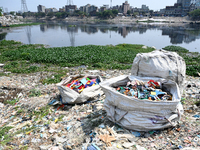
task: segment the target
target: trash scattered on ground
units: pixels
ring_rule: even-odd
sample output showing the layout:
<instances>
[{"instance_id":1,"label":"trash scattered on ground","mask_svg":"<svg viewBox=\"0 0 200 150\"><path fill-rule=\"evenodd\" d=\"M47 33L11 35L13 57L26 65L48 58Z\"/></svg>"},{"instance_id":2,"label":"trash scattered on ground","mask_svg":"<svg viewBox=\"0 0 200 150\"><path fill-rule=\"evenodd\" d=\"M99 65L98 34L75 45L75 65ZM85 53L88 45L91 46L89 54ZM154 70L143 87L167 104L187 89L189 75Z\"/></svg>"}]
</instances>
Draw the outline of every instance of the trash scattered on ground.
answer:
<instances>
[{"instance_id":1,"label":"trash scattered on ground","mask_svg":"<svg viewBox=\"0 0 200 150\"><path fill-rule=\"evenodd\" d=\"M36 73L29 75L18 75L0 76L0 98L5 98L9 96L13 93L13 98L9 98L5 101L0 102L0 149L38 149L45 150L49 149L54 150L70 149L79 150L87 149L104 150L131 149L135 150L150 149L196 149L200 148L200 120L198 117L200 114L199 96L200 82L199 78L189 77L185 78L187 84L181 102L183 105L185 112L178 124L176 126L160 130L153 130L146 132L131 130L129 130L112 122L107 118L107 114L103 107L105 96L102 94L98 100L76 104L72 104L62 105L58 103L54 105L48 105L49 101L57 98L60 92L55 84L43 85L40 83L40 79L50 75L47 73ZM94 75L99 76L105 80L120 76L129 74L130 70L125 70L121 71L115 70L98 71L82 70L82 72ZM78 70L69 70L70 74L79 74ZM102 134L104 136L100 138Z\"/></svg>"}]
</instances>

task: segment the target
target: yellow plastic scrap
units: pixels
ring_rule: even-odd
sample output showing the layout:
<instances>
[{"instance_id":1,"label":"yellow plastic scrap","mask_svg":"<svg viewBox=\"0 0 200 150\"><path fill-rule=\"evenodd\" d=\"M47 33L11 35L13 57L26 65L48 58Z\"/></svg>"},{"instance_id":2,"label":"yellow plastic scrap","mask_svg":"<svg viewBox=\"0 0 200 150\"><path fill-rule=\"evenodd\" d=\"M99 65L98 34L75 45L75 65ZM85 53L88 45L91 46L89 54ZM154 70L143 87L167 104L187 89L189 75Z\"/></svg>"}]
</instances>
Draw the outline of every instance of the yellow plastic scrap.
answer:
<instances>
[{"instance_id":1,"label":"yellow plastic scrap","mask_svg":"<svg viewBox=\"0 0 200 150\"><path fill-rule=\"evenodd\" d=\"M33 130L29 130L31 131L26 132L26 135L30 134Z\"/></svg>"},{"instance_id":2,"label":"yellow plastic scrap","mask_svg":"<svg viewBox=\"0 0 200 150\"><path fill-rule=\"evenodd\" d=\"M59 122L58 121L58 117L56 120L55 118L55 123Z\"/></svg>"},{"instance_id":3,"label":"yellow plastic scrap","mask_svg":"<svg viewBox=\"0 0 200 150\"><path fill-rule=\"evenodd\" d=\"M79 89L79 93L81 93L84 89L83 87L80 91Z\"/></svg>"}]
</instances>

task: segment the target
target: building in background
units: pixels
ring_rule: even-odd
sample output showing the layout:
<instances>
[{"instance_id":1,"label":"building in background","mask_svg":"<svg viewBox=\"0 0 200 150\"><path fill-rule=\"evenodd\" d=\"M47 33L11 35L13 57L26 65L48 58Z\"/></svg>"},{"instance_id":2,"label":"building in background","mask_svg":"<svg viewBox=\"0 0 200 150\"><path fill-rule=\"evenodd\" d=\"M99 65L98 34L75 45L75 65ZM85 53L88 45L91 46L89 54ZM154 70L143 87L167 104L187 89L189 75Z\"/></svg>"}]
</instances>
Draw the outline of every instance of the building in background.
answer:
<instances>
[{"instance_id":1,"label":"building in background","mask_svg":"<svg viewBox=\"0 0 200 150\"><path fill-rule=\"evenodd\" d=\"M182 0L182 16L186 16L190 10L190 8L191 0Z\"/></svg>"},{"instance_id":2,"label":"building in background","mask_svg":"<svg viewBox=\"0 0 200 150\"><path fill-rule=\"evenodd\" d=\"M200 0L191 0L191 4L194 10L195 9L200 9Z\"/></svg>"},{"instance_id":3,"label":"building in background","mask_svg":"<svg viewBox=\"0 0 200 150\"><path fill-rule=\"evenodd\" d=\"M109 9L109 5L105 4L102 6L105 7L107 9Z\"/></svg>"},{"instance_id":4,"label":"building in background","mask_svg":"<svg viewBox=\"0 0 200 150\"><path fill-rule=\"evenodd\" d=\"M37 6L38 12L45 12L46 7L42 5L39 5Z\"/></svg>"},{"instance_id":5,"label":"building in background","mask_svg":"<svg viewBox=\"0 0 200 150\"><path fill-rule=\"evenodd\" d=\"M77 11L77 6L75 5L66 5L65 7L65 11L71 13L73 13L76 9Z\"/></svg>"},{"instance_id":6,"label":"building in background","mask_svg":"<svg viewBox=\"0 0 200 150\"><path fill-rule=\"evenodd\" d=\"M87 15L89 12L89 7L92 5L88 4L84 6L82 6L80 7L80 11L85 12Z\"/></svg>"},{"instance_id":7,"label":"building in background","mask_svg":"<svg viewBox=\"0 0 200 150\"><path fill-rule=\"evenodd\" d=\"M124 1L126 2L122 4L122 8L123 14L127 14L127 11L130 10L130 4L128 4L128 1Z\"/></svg>"},{"instance_id":8,"label":"building in background","mask_svg":"<svg viewBox=\"0 0 200 150\"><path fill-rule=\"evenodd\" d=\"M50 12L57 12L59 11L55 8L46 8L45 11L46 14Z\"/></svg>"},{"instance_id":9,"label":"building in background","mask_svg":"<svg viewBox=\"0 0 200 150\"><path fill-rule=\"evenodd\" d=\"M59 8L59 12L65 12L65 7L61 7L63 8Z\"/></svg>"},{"instance_id":10,"label":"building in background","mask_svg":"<svg viewBox=\"0 0 200 150\"><path fill-rule=\"evenodd\" d=\"M96 14L99 10L97 6L88 4L84 6L82 6L80 7L80 11L87 13L85 14L95 15L96 15ZM104 7L100 9L105 10L107 9Z\"/></svg>"}]
</instances>

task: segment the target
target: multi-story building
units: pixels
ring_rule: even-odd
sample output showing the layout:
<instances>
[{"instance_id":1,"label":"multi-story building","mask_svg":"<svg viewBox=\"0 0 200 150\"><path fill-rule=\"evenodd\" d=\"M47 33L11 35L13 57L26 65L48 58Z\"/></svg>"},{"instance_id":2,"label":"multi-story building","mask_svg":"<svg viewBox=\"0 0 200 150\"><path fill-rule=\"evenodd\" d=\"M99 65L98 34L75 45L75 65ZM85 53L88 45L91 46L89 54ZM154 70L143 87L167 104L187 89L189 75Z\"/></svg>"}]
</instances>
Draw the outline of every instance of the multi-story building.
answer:
<instances>
[{"instance_id":1,"label":"multi-story building","mask_svg":"<svg viewBox=\"0 0 200 150\"><path fill-rule=\"evenodd\" d=\"M93 11L97 11L96 12L98 11L98 7L93 5L91 7L90 5L88 12L89 10L89 13Z\"/></svg>"},{"instance_id":2,"label":"multi-story building","mask_svg":"<svg viewBox=\"0 0 200 150\"><path fill-rule=\"evenodd\" d=\"M87 14L95 15L96 13L97 11L98 13L98 7L93 5L88 4L84 6L82 6L80 7L80 11L85 12ZM106 8L104 7L102 8L100 9L102 9Z\"/></svg>"},{"instance_id":3,"label":"multi-story building","mask_svg":"<svg viewBox=\"0 0 200 150\"><path fill-rule=\"evenodd\" d=\"M109 9L109 5L105 5L104 3L103 7L106 7L104 8Z\"/></svg>"},{"instance_id":4,"label":"multi-story building","mask_svg":"<svg viewBox=\"0 0 200 150\"><path fill-rule=\"evenodd\" d=\"M98 7L93 5L89 7L89 14L93 16L97 14L96 13L98 12Z\"/></svg>"},{"instance_id":5,"label":"multi-story building","mask_svg":"<svg viewBox=\"0 0 200 150\"><path fill-rule=\"evenodd\" d=\"M37 6L38 12L45 12L46 7L41 5L39 5Z\"/></svg>"},{"instance_id":6,"label":"multi-story building","mask_svg":"<svg viewBox=\"0 0 200 150\"><path fill-rule=\"evenodd\" d=\"M73 13L76 9L77 11L77 6L75 5L66 5L65 7L65 11L71 13Z\"/></svg>"},{"instance_id":7,"label":"multi-story building","mask_svg":"<svg viewBox=\"0 0 200 150\"><path fill-rule=\"evenodd\" d=\"M191 0L191 3L195 10L196 9L200 9L200 0Z\"/></svg>"},{"instance_id":8,"label":"multi-story building","mask_svg":"<svg viewBox=\"0 0 200 150\"><path fill-rule=\"evenodd\" d=\"M146 13L150 12L149 11L149 7L145 5L142 5L141 10L142 11Z\"/></svg>"},{"instance_id":9,"label":"multi-story building","mask_svg":"<svg viewBox=\"0 0 200 150\"><path fill-rule=\"evenodd\" d=\"M177 0L177 3L174 4L174 6L166 6L166 10L165 14L171 16L186 16L190 10L191 8L191 0Z\"/></svg>"},{"instance_id":10,"label":"multi-story building","mask_svg":"<svg viewBox=\"0 0 200 150\"><path fill-rule=\"evenodd\" d=\"M85 12L87 15L89 12L89 7L92 5L88 4L84 6L82 6L80 7L80 11Z\"/></svg>"},{"instance_id":11,"label":"multi-story building","mask_svg":"<svg viewBox=\"0 0 200 150\"><path fill-rule=\"evenodd\" d=\"M183 16L187 15L188 11L189 13L190 8L191 0L182 0L182 15L185 15Z\"/></svg>"},{"instance_id":12,"label":"multi-story building","mask_svg":"<svg viewBox=\"0 0 200 150\"><path fill-rule=\"evenodd\" d=\"M124 1L126 2L122 4L122 8L123 14L127 14L127 11L130 10L130 4L128 4L128 1Z\"/></svg>"},{"instance_id":13,"label":"multi-story building","mask_svg":"<svg viewBox=\"0 0 200 150\"><path fill-rule=\"evenodd\" d=\"M63 8L59 8L59 12L65 12L65 7L61 7Z\"/></svg>"},{"instance_id":14,"label":"multi-story building","mask_svg":"<svg viewBox=\"0 0 200 150\"><path fill-rule=\"evenodd\" d=\"M55 8L46 8L45 11L45 13L53 12L57 12L59 11Z\"/></svg>"},{"instance_id":15,"label":"multi-story building","mask_svg":"<svg viewBox=\"0 0 200 150\"><path fill-rule=\"evenodd\" d=\"M106 10L106 7L102 6L101 8L100 6L100 12L102 12Z\"/></svg>"}]
</instances>

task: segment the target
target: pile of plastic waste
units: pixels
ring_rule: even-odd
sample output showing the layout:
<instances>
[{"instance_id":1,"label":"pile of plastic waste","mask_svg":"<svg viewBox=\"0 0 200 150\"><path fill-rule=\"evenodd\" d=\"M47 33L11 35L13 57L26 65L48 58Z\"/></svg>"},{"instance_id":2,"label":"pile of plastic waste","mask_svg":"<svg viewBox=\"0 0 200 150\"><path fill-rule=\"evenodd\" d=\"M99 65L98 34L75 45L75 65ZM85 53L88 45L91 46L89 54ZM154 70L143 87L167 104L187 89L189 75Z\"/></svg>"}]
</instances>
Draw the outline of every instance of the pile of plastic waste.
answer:
<instances>
[{"instance_id":1,"label":"pile of plastic waste","mask_svg":"<svg viewBox=\"0 0 200 150\"><path fill-rule=\"evenodd\" d=\"M154 80L150 80L147 82L145 82L137 80L135 80L127 82L126 86L121 86L116 88L117 91L128 96L131 96L135 98L141 99L145 99L157 101L163 100L161 101L168 101L172 100L172 94L170 92L162 90L162 86L160 82L155 82Z\"/></svg>"},{"instance_id":2,"label":"pile of plastic waste","mask_svg":"<svg viewBox=\"0 0 200 150\"><path fill-rule=\"evenodd\" d=\"M97 85L101 82L100 81L98 78L90 79L90 78L86 76L82 78L78 78L69 83L63 86L69 87L68 88L72 89L77 92L80 93L86 88Z\"/></svg>"}]
</instances>

